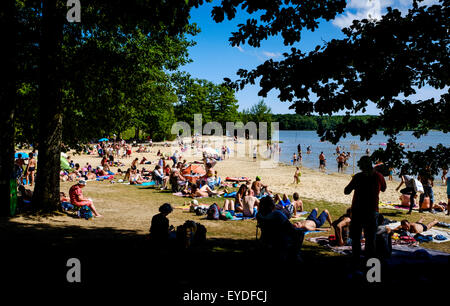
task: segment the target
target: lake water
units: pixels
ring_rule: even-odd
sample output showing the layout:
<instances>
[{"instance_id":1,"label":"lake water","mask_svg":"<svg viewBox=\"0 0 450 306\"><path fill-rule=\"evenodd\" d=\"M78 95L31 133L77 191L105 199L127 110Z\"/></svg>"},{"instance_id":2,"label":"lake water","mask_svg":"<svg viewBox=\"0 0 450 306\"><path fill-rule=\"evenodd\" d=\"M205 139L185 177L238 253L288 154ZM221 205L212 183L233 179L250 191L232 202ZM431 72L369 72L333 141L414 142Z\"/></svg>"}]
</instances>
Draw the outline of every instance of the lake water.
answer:
<instances>
[{"instance_id":1,"label":"lake water","mask_svg":"<svg viewBox=\"0 0 450 306\"><path fill-rule=\"evenodd\" d=\"M319 165L319 154L323 151L327 160L327 172L337 172L336 149L338 145L342 148L341 151L350 152L353 156L355 152L355 162L369 149L371 153L380 148L385 148L382 144L387 142L388 137L379 132L368 141L361 142L358 136L353 136L349 135L341 140L338 144L334 145L329 142L320 142L320 138L315 131L297 131L285 130L279 132L279 140L283 142L280 144L281 150L280 161L292 164L291 160L294 153L297 153L297 144L301 145L303 161L302 162L303 166L313 169L318 169ZM407 151L424 151L431 146L434 147L438 144L442 144L447 147L450 146L450 133L445 133L438 131L430 131L427 135L420 138L415 138L410 131L405 131L397 135L397 141L404 144ZM348 161L349 167L344 167L345 173L353 173L353 157ZM359 146L359 150L354 151L350 149L351 144L355 144ZM311 153L306 155L307 146L311 146ZM359 170L355 164L355 173Z\"/></svg>"}]
</instances>

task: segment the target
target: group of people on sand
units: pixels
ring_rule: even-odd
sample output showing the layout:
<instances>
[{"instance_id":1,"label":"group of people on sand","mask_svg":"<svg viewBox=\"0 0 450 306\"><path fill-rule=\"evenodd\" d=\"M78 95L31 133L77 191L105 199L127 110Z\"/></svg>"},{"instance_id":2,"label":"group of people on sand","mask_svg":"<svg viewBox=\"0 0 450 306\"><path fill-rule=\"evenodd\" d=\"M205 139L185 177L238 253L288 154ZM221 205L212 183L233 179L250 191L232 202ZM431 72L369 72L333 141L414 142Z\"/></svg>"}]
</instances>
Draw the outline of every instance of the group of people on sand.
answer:
<instances>
[{"instance_id":1,"label":"group of people on sand","mask_svg":"<svg viewBox=\"0 0 450 306\"><path fill-rule=\"evenodd\" d=\"M20 153L17 154L17 158L15 159L14 168L15 178L18 185L33 186L35 179L37 165L36 157L35 159L36 154L34 150L26 158Z\"/></svg>"}]
</instances>

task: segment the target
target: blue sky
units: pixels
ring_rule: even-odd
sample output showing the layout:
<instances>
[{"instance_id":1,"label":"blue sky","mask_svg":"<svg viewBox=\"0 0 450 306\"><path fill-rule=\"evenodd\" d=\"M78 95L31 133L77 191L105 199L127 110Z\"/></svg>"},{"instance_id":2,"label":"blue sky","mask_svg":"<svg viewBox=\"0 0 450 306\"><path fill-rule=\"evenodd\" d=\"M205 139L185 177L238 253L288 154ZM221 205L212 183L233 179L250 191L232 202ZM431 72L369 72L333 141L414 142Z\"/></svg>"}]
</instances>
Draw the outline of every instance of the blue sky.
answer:
<instances>
[{"instance_id":1,"label":"blue sky","mask_svg":"<svg viewBox=\"0 0 450 306\"><path fill-rule=\"evenodd\" d=\"M262 42L260 48L252 48L246 44L239 47L232 47L228 40L232 31L236 31L238 24L246 21L249 15L242 11L238 11L237 17L229 22L226 18L222 23L215 23L211 17L211 10L213 6L219 4L218 0L212 3L208 3L192 11L192 22L197 23L201 30L199 34L192 38L197 42L196 46L190 48L189 53L193 63L184 66L181 70L188 72L195 78L206 79L215 83L221 83L224 77L228 77L233 80L237 78L236 72L241 68L250 70L270 58L277 60L282 60L282 53L290 50L291 46L284 46L281 37L274 37ZM305 52L310 51L317 45L335 38L342 38L341 28L350 24L352 20L370 17L379 18L388 6L396 7L405 12L412 1L408 0L349 0L345 12L329 22L322 21L315 32L303 31L301 41L293 46ZM253 86L248 86L236 94L240 110L250 107L263 98L258 95L259 87L257 84ZM280 102L277 96L278 92L272 90L264 100L271 108L273 113L295 113L289 109L290 104L286 102ZM425 88L414 97L418 99L439 95L431 88ZM379 112L374 105L369 105L366 114L376 114ZM431 4L438 1L432 0L425 0L424 3Z\"/></svg>"}]
</instances>

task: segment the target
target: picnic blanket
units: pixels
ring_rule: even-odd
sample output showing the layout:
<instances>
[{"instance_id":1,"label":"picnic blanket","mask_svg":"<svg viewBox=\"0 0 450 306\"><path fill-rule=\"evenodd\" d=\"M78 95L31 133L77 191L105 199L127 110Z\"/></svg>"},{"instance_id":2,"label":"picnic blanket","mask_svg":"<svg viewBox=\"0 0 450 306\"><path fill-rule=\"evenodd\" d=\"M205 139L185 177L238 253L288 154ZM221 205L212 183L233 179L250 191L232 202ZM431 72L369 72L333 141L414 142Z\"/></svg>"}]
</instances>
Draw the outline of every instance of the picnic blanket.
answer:
<instances>
[{"instance_id":1,"label":"picnic blanket","mask_svg":"<svg viewBox=\"0 0 450 306\"><path fill-rule=\"evenodd\" d=\"M433 241L431 242L440 243L446 242L450 241L450 232L446 230L440 229L434 227L420 234L425 236L427 235L431 235L434 237L433 238L437 236L437 235L441 235L448 239L444 240L441 240L433 239ZM396 222L394 223L393 223L386 225L392 229L393 229L399 226L400 224L400 222Z\"/></svg>"},{"instance_id":2,"label":"picnic blanket","mask_svg":"<svg viewBox=\"0 0 450 306\"><path fill-rule=\"evenodd\" d=\"M328 236L318 236L320 237L315 237L307 238L307 242L308 241L327 247L332 250L332 251L340 254L347 255L352 253L352 247L351 245L347 245L341 246L331 245L329 241ZM393 250L399 246L410 248L418 248L419 243L417 242L404 242L400 240L393 240L392 242L392 246ZM361 242L361 249L363 250L365 245L364 242Z\"/></svg>"}]
</instances>

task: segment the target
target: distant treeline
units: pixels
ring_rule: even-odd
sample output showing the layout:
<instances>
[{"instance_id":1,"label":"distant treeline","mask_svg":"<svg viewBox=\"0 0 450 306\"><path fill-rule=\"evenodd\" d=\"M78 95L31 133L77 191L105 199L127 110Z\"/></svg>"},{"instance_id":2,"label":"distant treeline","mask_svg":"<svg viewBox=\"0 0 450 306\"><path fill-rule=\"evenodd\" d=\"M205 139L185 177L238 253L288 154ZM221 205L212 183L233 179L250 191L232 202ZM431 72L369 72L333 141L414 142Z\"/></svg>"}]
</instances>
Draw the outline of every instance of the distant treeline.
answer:
<instances>
[{"instance_id":1,"label":"distant treeline","mask_svg":"<svg viewBox=\"0 0 450 306\"><path fill-rule=\"evenodd\" d=\"M309 116L294 114L272 114L272 122L279 122L279 126L280 130L316 130L320 128L330 129L334 129L339 123L341 123L344 116ZM376 116L364 115L359 116L354 116L354 118L365 120Z\"/></svg>"}]
</instances>

